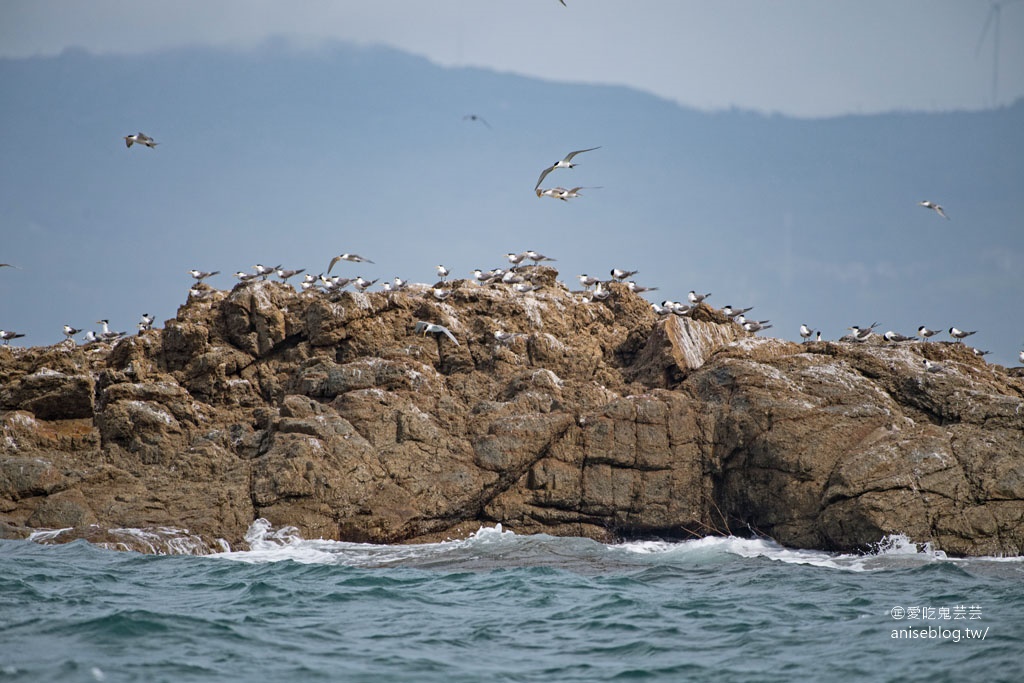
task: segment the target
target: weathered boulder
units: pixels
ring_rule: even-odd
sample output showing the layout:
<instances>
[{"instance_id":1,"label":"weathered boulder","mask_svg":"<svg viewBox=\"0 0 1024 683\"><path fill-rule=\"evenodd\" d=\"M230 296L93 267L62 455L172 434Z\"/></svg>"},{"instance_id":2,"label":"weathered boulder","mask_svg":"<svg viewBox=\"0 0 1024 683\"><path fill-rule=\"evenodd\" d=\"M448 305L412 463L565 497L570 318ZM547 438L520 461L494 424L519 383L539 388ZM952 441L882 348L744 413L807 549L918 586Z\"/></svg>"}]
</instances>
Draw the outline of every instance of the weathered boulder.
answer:
<instances>
[{"instance_id":1,"label":"weathered boulder","mask_svg":"<svg viewBox=\"0 0 1024 683\"><path fill-rule=\"evenodd\" d=\"M300 293L281 283L256 281L222 293L201 284L165 327L109 344L0 350L0 536L26 535L32 528L72 528L57 539L81 538L149 552L187 552L241 545L247 525L260 516L313 537L394 543L462 535L497 521L518 532L581 535L604 540L640 537L682 538L711 534L762 534L796 547L855 551L894 533L961 555L1024 553L1024 376L984 362L959 344L807 343L753 337L721 312L701 303L687 316L659 319L643 299L614 282L608 299L593 302L565 289L551 268L528 267L540 289L521 295L504 286L455 281L443 303L423 284L393 293ZM416 333L417 321L442 324L455 336ZM923 372L923 358L943 364L941 372Z\"/></svg>"}]
</instances>

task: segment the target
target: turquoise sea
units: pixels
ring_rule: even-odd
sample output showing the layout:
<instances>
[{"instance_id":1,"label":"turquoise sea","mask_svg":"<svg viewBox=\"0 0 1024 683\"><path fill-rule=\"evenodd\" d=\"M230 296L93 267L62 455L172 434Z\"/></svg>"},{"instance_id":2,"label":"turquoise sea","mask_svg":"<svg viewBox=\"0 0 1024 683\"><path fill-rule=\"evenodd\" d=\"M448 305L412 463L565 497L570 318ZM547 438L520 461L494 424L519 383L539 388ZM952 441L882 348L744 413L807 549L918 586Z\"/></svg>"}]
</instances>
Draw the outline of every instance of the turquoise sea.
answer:
<instances>
[{"instance_id":1,"label":"turquoise sea","mask_svg":"<svg viewBox=\"0 0 1024 683\"><path fill-rule=\"evenodd\" d=\"M465 540L423 545L383 546L301 539L292 528L274 529L260 519L248 532L252 550L201 556L182 554L153 555L111 550L80 542L0 541L0 681L417 681L930 681L1024 681L1024 558L951 559L899 537L887 539L871 554L845 555L789 550L763 540L712 538L682 542L640 542L606 545L585 539L522 535L487 527Z\"/></svg>"}]
</instances>

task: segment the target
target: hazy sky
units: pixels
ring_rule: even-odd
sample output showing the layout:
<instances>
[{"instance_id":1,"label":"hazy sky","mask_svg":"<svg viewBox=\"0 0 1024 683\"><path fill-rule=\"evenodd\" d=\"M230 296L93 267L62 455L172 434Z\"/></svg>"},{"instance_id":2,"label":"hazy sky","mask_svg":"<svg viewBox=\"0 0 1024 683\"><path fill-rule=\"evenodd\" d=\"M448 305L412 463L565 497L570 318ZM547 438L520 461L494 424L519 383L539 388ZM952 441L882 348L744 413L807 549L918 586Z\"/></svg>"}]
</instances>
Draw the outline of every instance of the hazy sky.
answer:
<instances>
[{"instance_id":1,"label":"hazy sky","mask_svg":"<svg viewBox=\"0 0 1024 683\"><path fill-rule=\"evenodd\" d=\"M995 22L988 22L993 4L978 0L568 0L565 8L556 0L304 0L296 3L267 0L89 0L4 0L0 5L0 56L53 55L72 45L98 52L140 52L185 45L248 46L278 35L313 44L328 38L388 45L424 56L440 64L478 66L553 80L628 85L701 109L744 108L809 117L897 110L980 109L993 104ZM1024 0L1000 0L998 104L1024 97Z\"/></svg>"}]
</instances>

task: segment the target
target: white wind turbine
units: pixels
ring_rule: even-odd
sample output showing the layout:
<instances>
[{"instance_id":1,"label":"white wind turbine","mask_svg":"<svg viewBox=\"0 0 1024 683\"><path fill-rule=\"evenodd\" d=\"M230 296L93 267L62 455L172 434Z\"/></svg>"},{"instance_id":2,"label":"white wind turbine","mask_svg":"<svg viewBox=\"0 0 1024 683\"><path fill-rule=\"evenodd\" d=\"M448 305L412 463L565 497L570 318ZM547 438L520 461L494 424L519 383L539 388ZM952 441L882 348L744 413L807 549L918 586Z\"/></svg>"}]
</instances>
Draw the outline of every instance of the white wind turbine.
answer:
<instances>
[{"instance_id":1,"label":"white wind turbine","mask_svg":"<svg viewBox=\"0 0 1024 683\"><path fill-rule=\"evenodd\" d=\"M996 106L998 102L998 77L1000 53L1000 41L999 43L1001 13L1002 7L1020 0L993 0L990 4L990 8L976 48L976 55L979 53L990 26L993 26L993 65L992 88L992 107Z\"/></svg>"}]
</instances>

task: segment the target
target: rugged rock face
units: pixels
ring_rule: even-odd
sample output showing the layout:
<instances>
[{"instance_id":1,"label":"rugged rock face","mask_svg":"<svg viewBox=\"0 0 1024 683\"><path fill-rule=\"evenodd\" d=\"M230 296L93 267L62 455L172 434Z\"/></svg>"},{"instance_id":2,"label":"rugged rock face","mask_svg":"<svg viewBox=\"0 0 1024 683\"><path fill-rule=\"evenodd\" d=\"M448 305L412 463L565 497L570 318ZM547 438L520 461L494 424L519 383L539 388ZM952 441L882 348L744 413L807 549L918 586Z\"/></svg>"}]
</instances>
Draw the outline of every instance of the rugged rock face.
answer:
<instances>
[{"instance_id":1,"label":"rugged rock face","mask_svg":"<svg viewBox=\"0 0 1024 683\"><path fill-rule=\"evenodd\" d=\"M680 538L713 533L762 534L788 545L831 550L857 550L897 532L957 555L1024 554L1024 382L1018 372L987 364L960 344L794 343L750 336L720 312L701 304L691 317L658 319L644 300L613 283L609 300L583 303L559 283L551 269L535 268L544 287L528 294L460 281L442 304L424 286L399 293L300 293L278 282L256 282L191 298L163 328L107 345L0 350L0 535L23 536L33 529L71 528L57 540L83 537L121 547L158 551L152 536L185 534L212 549L243 546L244 530L258 517L298 527L305 537L397 543L459 536L496 521L517 532L588 536L603 540L650 536ZM415 334L417 320L445 325L460 343L440 334ZM923 372L923 357L943 364L941 372ZM499 329L520 334L502 344L492 334Z\"/></svg>"}]
</instances>

